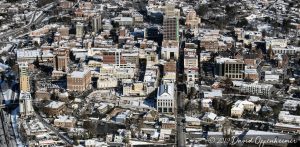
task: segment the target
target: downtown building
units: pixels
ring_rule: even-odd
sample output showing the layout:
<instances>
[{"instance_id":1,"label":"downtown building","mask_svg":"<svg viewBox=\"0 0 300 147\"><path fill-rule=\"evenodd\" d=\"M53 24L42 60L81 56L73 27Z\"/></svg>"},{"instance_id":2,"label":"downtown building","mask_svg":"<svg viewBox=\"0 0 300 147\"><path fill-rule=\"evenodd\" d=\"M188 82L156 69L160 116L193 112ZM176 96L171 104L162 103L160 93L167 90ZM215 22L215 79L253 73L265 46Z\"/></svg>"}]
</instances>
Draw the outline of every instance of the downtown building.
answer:
<instances>
[{"instance_id":1,"label":"downtown building","mask_svg":"<svg viewBox=\"0 0 300 147\"><path fill-rule=\"evenodd\" d=\"M164 40L174 40L179 41L179 21L177 17L173 16L166 16L166 18L164 18L163 25L163 30L164 28L163 35Z\"/></svg>"},{"instance_id":2,"label":"downtown building","mask_svg":"<svg viewBox=\"0 0 300 147\"><path fill-rule=\"evenodd\" d=\"M102 27L102 23L101 25L102 21L102 19L100 15L95 17L94 16L92 26L94 34L95 33L99 32L99 31Z\"/></svg>"},{"instance_id":3,"label":"downtown building","mask_svg":"<svg viewBox=\"0 0 300 147\"><path fill-rule=\"evenodd\" d=\"M175 113L176 102L175 95L175 84L173 83L168 83L160 85L160 86L157 93L157 111L161 113Z\"/></svg>"},{"instance_id":4,"label":"downtown building","mask_svg":"<svg viewBox=\"0 0 300 147\"><path fill-rule=\"evenodd\" d=\"M67 75L67 89L71 91L77 91L82 92L90 88L91 86L91 71L87 69L82 70L84 71L74 71L71 73Z\"/></svg>"},{"instance_id":5,"label":"downtown building","mask_svg":"<svg viewBox=\"0 0 300 147\"><path fill-rule=\"evenodd\" d=\"M83 37L84 33L84 24L79 22L76 24L76 37L79 38Z\"/></svg>"},{"instance_id":6,"label":"downtown building","mask_svg":"<svg viewBox=\"0 0 300 147\"><path fill-rule=\"evenodd\" d=\"M67 74L66 73L69 69L68 70L69 54L69 49L65 48L57 48L59 49L55 49L53 53L53 68L54 66L52 73L52 77L54 78L58 78L63 76Z\"/></svg>"},{"instance_id":7,"label":"downtown building","mask_svg":"<svg viewBox=\"0 0 300 147\"><path fill-rule=\"evenodd\" d=\"M19 65L19 74L20 78L19 76L20 80L20 91L23 92L30 92L30 84L29 80L30 78L29 73L29 69L28 62L20 62L18 63Z\"/></svg>"},{"instance_id":8,"label":"downtown building","mask_svg":"<svg viewBox=\"0 0 300 147\"><path fill-rule=\"evenodd\" d=\"M55 49L54 52L53 60L54 70L63 71L68 71L68 67L69 55L69 49L65 48L58 48L60 49Z\"/></svg>"},{"instance_id":9,"label":"downtown building","mask_svg":"<svg viewBox=\"0 0 300 147\"><path fill-rule=\"evenodd\" d=\"M238 80L242 80L244 77L245 64L243 60L242 59L238 59L222 58L218 57L216 58L215 71L215 75L219 76L223 76L227 77L231 79Z\"/></svg>"},{"instance_id":10,"label":"downtown building","mask_svg":"<svg viewBox=\"0 0 300 147\"><path fill-rule=\"evenodd\" d=\"M243 83L240 88L240 92L243 93L254 95L265 96L269 97L273 94L274 90L274 86L270 84L258 83Z\"/></svg>"},{"instance_id":11,"label":"downtown building","mask_svg":"<svg viewBox=\"0 0 300 147\"><path fill-rule=\"evenodd\" d=\"M175 6L176 5L168 3L165 7L165 14L163 22L163 39L166 40L172 40L179 41L179 17L176 15Z\"/></svg>"},{"instance_id":12,"label":"downtown building","mask_svg":"<svg viewBox=\"0 0 300 147\"><path fill-rule=\"evenodd\" d=\"M32 98L30 92L30 83L29 79L30 79L28 68L28 63L26 62L19 62L19 72L20 78L19 76L20 82L20 92L21 90L19 102L20 113L21 117L31 116L34 112L32 105Z\"/></svg>"},{"instance_id":13,"label":"downtown building","mask_svg":"<svg viewBox=\"0 0 300 147\"><path fill-rule=\"evenodd\" d=\"M179 9L175 9L175 5L170 3L167 3L164 11L165 13L163 21L163 41L162 46L161 55L163 59L168 60L172 59L176 60L178 59L179 51L179 17L177 11Z\"/></svg>"},{"instance_id":14,"label":"downtown building","mask_svg":"<svg viewBox=\"0 0 300 147\"><path fill-rule=\"evenodd\" d=\"M193 29L198 29L201 22L201 18L198 17L195 10L191 10L190 13L189 11L186 17L186 23L185 23L188 28Z\"/></svg>"}]
</instances>

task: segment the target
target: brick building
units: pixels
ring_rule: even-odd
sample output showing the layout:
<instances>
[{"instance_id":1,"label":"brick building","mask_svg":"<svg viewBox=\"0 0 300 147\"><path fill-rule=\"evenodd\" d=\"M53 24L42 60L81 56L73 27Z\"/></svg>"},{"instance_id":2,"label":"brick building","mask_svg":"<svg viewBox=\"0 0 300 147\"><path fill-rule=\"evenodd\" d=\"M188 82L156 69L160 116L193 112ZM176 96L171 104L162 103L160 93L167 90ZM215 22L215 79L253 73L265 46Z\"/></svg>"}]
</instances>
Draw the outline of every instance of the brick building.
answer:
<instances>
[{"instance_id":1,"label":"brick building","mask_svg":"<svg viewBox=\"0 0 300 147\"><path fill-rule=\"evenodd\" d=\"M67 89L71 91L85 91L85 90L90 88L91 78L91 71L87 69L83 70L85 71L75 71L70 74L67 75Z\"/></svg>"}]
</instances>

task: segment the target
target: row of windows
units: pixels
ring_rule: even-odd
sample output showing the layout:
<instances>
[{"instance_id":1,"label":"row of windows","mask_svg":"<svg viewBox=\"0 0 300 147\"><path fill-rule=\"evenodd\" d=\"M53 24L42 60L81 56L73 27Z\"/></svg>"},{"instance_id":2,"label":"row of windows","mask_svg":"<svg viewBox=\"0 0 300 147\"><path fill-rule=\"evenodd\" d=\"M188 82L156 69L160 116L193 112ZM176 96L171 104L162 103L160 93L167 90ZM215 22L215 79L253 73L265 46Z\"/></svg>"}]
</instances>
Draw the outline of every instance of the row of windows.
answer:
<instances>
[{"instance_id":1,"label":"row of windows","mask_svg":"<svg viewBox=\"0 0 300 147\"><path fill-rule=\"evenodd\" d=\"M81 91L85 90L85 87L83 86L70 86L69 90L70 89L73 90L77 90Z\"/></svg>"},{"instance_id":2,"label":"row of windows","mask_svg":"<svg viewBox=\"0 0 300 147\"><path fill-rule=\"evenodd\" d=\"M244 64L226 64L226 68L229 69L243 69L244 68Z\"/></svg>"},{"instance_id":3,"label":"row of windows","mask_svg":"<svg viewBox=\"0 0 300 147\"><path fill-rule=\"evenodd\" d=\"M225 76L229 78L233 78L231 79L238 78L243 78L243 75L241 74L235 75L237 74L226 74Z\"/></svg>"},{"instance_id":4,"label":"row of windows","mask_svg":"<svg viewBox=\"0 0 300 147\"><path fill-rule=\"evenodd\" d=\"M297 51L293 50L274 50L274 53L295 53Z\"/></svg>"},{"instance_id":5,"label":"row of windows","mask_svg":"<svg viewBox=\"0 0 300 147\"><path fill-rule=\"evenodd\" d=\"M173 103L171 102L157 102L157 106L160 107L165 107L163 106L168 107L172 107L173 105Z\"/></svg>"},{"instance_id":6,"label":"row of windows","mask_svg":"<svg viewBox=\"0 0 300 147\"><path fill-rule=\"evenodd\" d=\"M173 109L171 108L165 108L161 109L163 108L158 108L158 112L166 113L171 112L173 112Z\"/></svg>"}]
</instances>

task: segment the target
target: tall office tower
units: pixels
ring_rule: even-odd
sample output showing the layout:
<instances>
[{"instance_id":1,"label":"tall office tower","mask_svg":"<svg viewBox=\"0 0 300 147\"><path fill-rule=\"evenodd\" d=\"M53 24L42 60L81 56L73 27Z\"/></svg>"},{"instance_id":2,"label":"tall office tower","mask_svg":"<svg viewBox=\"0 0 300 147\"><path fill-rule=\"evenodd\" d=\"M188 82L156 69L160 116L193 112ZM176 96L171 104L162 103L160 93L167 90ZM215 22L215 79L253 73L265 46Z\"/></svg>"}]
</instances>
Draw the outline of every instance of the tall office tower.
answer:
<instances>
[{"instance_id":1,"label":"tall office tower","mask_svg":"<svg viewBox=\"0 0 300 147\"><path fill-rule=\"evenodd\" d=\"M97 15L94 19L93 17L93 32L97 33L101 28L103 26L101 24L102 20L100 14L98 17Z\"/></svg>"},{"instance_id":2,"label":"tall office tower","mask_svg":"<svg viewBox=\"0 0 300 147\"><path fill-rule=\"evenodd\" d=\"M76 25L76 37L78 37L79 38L83 36L84 31L84 27L83 23L79 23L79 21Z\"/></svg>"},{"instance_id":3,"label":"tall office tower","mask_svg":"<svg viewBox=\"0 0 300 147\"><path fill-rule=\"evenodd\" d=\"M68 66L69 56L69 50L65 48L60 48L55 50L54 51L53 62L54 66L54 70L58 71L62 71L64 72L68 71L68 67L67 64Z\"/></svg>"},{"instance_id":4,"label":"tall office tower","mask_svg":"<svg viewBox=\"0 0 300 147\"><path fill-rule=\"evenodd\" d=\"M29 74L28 71L28 63L26 62L20 62L18 63L19 65L19 71L20 87L20 91L23 92L30 92Z\"/></svg>"},{"instance_id":5,"label":"tall office tower","mask_svg":"<svg viewBox=\"0 0 300 147\"><path fill-rule=\"evenodd\" d=\"M22 92L21 94L20 92L19 107L21 117L24 117L32 115L34 111L32 105L32 98L30 93L28 92Z\"/></svg>"},{"instance_id":6,"label":"tall office tower","mask_svg":"<svg viewBox=\"0 0 300 147\"><path fill-rule=\"evenodd\" d=\"M168 3L165 8L165 14L163 22L163 36L164 40L173 40L178 41L179 39L179 19L177 14L176 13L175 9L175 5Z\"/></svg>"}]
</instances>

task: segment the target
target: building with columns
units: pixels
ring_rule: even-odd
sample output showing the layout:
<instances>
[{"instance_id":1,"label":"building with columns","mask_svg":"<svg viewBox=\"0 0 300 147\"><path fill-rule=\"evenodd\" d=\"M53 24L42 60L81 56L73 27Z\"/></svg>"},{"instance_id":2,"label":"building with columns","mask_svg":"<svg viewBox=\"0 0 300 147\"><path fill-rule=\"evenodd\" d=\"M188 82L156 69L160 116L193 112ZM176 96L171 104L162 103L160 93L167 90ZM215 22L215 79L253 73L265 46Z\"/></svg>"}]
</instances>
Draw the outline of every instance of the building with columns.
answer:
<instances>
[{"instance_id":1,"label":"building with columns","mask_svg":"<svg viewBox=\"0 0 300 147\"><path fill-rule=\"evenodd\" d=\"M30 93L28 92L21 92L20 95L19 104L19 108L21 117L23 117L30 116L34 114L34 112L32 104L32 98Z\"/></svg>"},{"instance_id":2,"label":"building with columns","mask_svg":"<svg viewBox=\"0 0 300 147\"><path fill-rule=\"evenodd\" d=\"M175 111L176 100L175 97L175 84L173 83L167 83L160 85L160 86L157 93L157 111L161 113L174 113Z\"/></svg>"}]
</instances>

